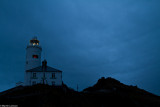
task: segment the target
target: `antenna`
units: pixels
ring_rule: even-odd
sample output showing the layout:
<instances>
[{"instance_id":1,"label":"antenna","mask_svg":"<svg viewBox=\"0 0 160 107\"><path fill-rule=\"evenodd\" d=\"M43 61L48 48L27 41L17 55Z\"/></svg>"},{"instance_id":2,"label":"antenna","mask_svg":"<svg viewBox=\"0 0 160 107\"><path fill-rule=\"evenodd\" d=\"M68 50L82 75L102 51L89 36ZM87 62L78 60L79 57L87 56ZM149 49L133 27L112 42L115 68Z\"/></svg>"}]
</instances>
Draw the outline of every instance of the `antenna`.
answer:
<instances>
[{"instance_id":1,"label":"antenna","mask_svg":"<svg viewBox=\"0 0 160 107\"><path fill-rule=\"evenodd\" d=\"M79 88L77 83L77 91L78 93L78 88Z\"/></svg>"}]
</instances>

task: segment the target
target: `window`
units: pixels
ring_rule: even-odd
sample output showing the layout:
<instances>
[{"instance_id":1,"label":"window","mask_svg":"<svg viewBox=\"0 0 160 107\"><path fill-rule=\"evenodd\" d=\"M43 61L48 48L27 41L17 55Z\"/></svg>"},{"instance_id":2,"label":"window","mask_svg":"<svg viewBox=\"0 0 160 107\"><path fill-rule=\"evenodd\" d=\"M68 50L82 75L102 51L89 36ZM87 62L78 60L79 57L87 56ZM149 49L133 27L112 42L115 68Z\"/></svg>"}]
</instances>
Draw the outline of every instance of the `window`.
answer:
<instances>
[{"instance_id":1,"label":"window","mask_svg":"<svg viewBox=\"0 0 160 107\"><path fill-rule=\"evenodd\" d=\"M55 85L55 81L52 81L52 85L54 86Z\"/></svg>"},{"instance_id":2,"label":"window","mask_svg":"<svg viewBox=\"0 0 160 107\"><path fill-rule=\"evenodd\" d=\"M35 78L36 77L36 73L33 73L33 78Z\"/></svg>"},{"instance_id":3,"label":"window","mask_svg":"<svg viewBox=\"0 0 160 107\"><path fill-rule=\"evenodd\" d=\"M32 85L36 85L36 81L32 81Z\"/></svg>"},{"instance_id":4,"label":"window","mask_svg":"<svg viewBox=\"0 0 160 107\"><path fill-rule=\"evenodd\" d=\"M38 55L33 55L32 57L36 59L38 59Z\"/></svg>"},{"instance_id":5,"label":"window","mask_svg":"<svg viewBox=\"0 0 160 107\"><path fill-rule=\"evenodd\" d=\"M55 78L55 73L52 73L52 78Z\"/></svg>"}]
</instances>

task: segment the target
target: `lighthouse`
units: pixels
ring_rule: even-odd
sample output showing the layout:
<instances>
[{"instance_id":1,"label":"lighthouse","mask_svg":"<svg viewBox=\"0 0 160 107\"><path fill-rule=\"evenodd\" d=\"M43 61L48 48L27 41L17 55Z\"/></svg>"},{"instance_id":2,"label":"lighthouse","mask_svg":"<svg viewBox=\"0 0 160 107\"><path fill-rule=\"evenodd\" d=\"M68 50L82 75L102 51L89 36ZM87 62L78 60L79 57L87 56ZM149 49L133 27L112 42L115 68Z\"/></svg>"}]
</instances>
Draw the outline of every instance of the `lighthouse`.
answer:
<instances>
[{"instance_id":1,"label":"lighthouse","mask_svg":"<svg viewBox=\"0 0 160 107\"><path fill-rule=\"evenodd\" d=\"M41 62L41 58L42 48L39 44L39 39L38 41L37 37L35 37L30 40L28 46L27 44L26 53L26 60L25 73L24 86L30 86L38 84L45 84L57 86L61 86L62 84L62 71L54 68L47 65L47 60L42 61L42 65Z\"/></svg>"},{"instance_id":2,"label":"lighthouse","mask_svg":"<svg viewBox=\"0 0 160 107\"><path fill-rule=\"evenodd\" d=\"M37 40L37 37L35 37L31 39L28 46L27 45L26 52L26 66L25 70L27 70L37 67L41 65L41 55L42 49L40 45L39 47L39 40Z\"/></svg>"}]
</instances>

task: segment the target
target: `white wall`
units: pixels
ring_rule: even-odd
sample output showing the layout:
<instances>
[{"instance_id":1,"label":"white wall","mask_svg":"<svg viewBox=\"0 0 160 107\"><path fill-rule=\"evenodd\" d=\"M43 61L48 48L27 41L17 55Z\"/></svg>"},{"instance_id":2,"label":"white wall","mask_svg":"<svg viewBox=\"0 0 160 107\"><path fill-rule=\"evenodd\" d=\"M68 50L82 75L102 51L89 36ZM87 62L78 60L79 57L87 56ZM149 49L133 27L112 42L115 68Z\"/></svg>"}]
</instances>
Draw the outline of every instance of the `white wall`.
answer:
<instances>
[{"instance_id":1,"label":"white wall","mask_svg":"<svg viewBox=\"0 0 160 107\"><path fill-rule=\"evenodd\" d=\"M35 81L37 83L41 83L42 85L43 81L43 78L42 80L43 76L43 72L26 72L25 81L26 79L25 84L27 86L33 85L32 84L32 82ZM45 75L47 82L48 85L52 85L53 80L54 81L56 86L61 86L62 84L62 73L60 72L45 72ZM36 73L36 78L33 78L33 73ZM52 78L52 73L55 73L55 78Z\"/></svg>"},{"instance_id":2,"label":"white wall","mask_svg":"<svg viewBox=\"0 0 160 107\"><path fill-rule=\"evenodd\" d=\"M26 68L24 69L28 70L36 67L41 66L41 54L42 48L39 46L29 46L31 45L27 46L26 51ZM38 55L38 58L37 59L32 57L34 56L32 55Z\"/></svg>"}]
</instances>

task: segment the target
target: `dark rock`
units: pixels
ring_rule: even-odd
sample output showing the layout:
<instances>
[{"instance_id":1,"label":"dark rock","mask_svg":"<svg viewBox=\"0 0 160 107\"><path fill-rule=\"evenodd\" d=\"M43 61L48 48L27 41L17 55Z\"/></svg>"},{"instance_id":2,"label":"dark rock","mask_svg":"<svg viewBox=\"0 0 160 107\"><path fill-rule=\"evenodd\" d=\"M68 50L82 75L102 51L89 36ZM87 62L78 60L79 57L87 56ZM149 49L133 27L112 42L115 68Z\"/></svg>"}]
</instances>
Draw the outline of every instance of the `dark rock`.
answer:
<instances>
[{"instance_id":1,"label":"dark rock","mask_svg":"<svg viewBox=\"0 0 160 107\"><path fill-rule=\"evenodd\" d=\"M102 77L104 78L99 79L97 83L93 86L85 89L81 92L77 92L72 89L69 88L65 85L59 87L57 86L52 86L39 84L32 86L24 87L22 86L13 88L6 91L0 93L0 104L7 105L11 104L12 105L18 105L18 107L120 107L118 106L127 107L160 107L160 97L139 88L135 86L129 86L124 84L119 81L112 78L106 78Z\"/></svg>"}]
</instances>

